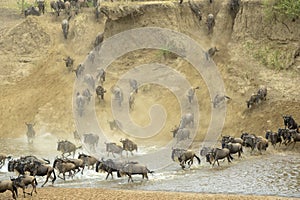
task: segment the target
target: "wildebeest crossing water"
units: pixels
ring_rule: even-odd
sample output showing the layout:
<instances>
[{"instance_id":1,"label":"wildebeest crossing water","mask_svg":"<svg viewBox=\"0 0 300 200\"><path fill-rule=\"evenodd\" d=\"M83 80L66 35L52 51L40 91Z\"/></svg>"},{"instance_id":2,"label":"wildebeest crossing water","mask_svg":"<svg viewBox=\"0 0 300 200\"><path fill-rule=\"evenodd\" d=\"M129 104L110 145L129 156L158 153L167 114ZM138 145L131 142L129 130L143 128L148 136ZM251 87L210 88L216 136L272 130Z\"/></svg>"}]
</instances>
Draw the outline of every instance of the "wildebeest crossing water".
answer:
<instances>
[{"instance_id":1,"label":"wildebeest crossing water","mask_svg":"<svg viewBox=\"0 0 300 200\"><path fill-rule=\"evenodd\" d=\"M117 177L114 171L114 178L105 180L107 173L97 173L94 169L84 170L83 175L77 173L73 179L66 174L66 182L58 177L53 185L56 187L86 187L93 187L138 190L152 190L169 191L192 192L217 193L253 194L262 195L275 195L293 197L300 197L300 187L299 189L300 173L299 147L297 143L294 151L290 148L278 150L271 148L262 155L256 154L252 155L249 148L245 149L242 159L233 154L234 159L230 164L220 161L220 167L212 167L205 161L205 157L201 156L201 165L196 162L191 166L191 169L182 170L178 162L173 162L171 158L171 151L169 158L172 164L162 169L149 169L155 171L152 175L148 173L149 181L143 180L141 175L133 176L133 183L128 183L128 177ZM18 139L1 139L0 144L6 152L2 152L11 155L15 158L21 155L34 155L40 158L48 158L53 165L54 158L61 154L56 150L57 138L48 134L36 136L34 145L28 145L26 137ZM8 162L0 169L0 180L9 180L11 176L15 176L14 172L8 172L7 168ZM145 154L151 149L157 149L157 147L151 147L139 146L138 151L133 154L139 156ZM45 181L45 177L37 176L38 185L37 190L39 196L39 188ZM152 160L147 163L142 163L147 166L151 162L160 162L156 160ZM112 155L105 157L105 161L109 158L114 159ZM51 187L51 181L44 186L45 187ZM77 159L77 154L85 150L79 150L75 156ZM199 156L199 149L195 153ZM134 161L134 157L130 157ZM14 148L16 146L21 148Z\"/></svg>"}]
</instances>

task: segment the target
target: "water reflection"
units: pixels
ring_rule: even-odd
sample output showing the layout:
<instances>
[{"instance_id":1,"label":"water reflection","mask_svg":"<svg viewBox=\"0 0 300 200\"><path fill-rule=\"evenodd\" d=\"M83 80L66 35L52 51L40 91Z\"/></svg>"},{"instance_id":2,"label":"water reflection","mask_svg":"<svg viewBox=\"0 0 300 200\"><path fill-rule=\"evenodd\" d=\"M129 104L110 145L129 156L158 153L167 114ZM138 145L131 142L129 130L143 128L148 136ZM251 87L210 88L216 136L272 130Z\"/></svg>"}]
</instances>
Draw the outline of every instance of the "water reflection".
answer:
<instances>
[{"instance_id":1,"label":"water reflection","mask_svg":"<svg viewBox=\"0 0 300 200\"><path fill-rule=\"evenodd\" d=\"M289 151L276 151L271 149L263 155L251 155L247 151L241 159L236 158L230 165L226 162L220 162L220 167L212 167L205 163L205 159L201 158L201 166L193 165L191 170L182 170L178 164L174 163L166 168L155 172L153 175L149 175L149 181L143 181L141 176L133 176L135 183L127 183L127 177L119 178L114 173L114 179L105 180L106 174L102 173L97 173L91 170L85 170L83 175L77 173L74 179L69 178L66 182L58 178L53 187L71 187L75 188L84 187L94 187L137 190L150 190L173 191L190 192L248 194L267 195L274 195L292 197L300 197L300 162L299 158L300 154L297 150ZM60 153L56 151L57 138L49 134L45 134L36 139L33 145L27 145L26 138L16 139L6 139L0 141L2 152L17 158L23 155L35 155L41 158L46 158L52 161ZM0 180L7 179L15 173L7 172L7 163L0 171ZM44 182L44 178L38 176L38 182ZM47 183L46 187L52 185Z\"/></svg>"}]
</instances>

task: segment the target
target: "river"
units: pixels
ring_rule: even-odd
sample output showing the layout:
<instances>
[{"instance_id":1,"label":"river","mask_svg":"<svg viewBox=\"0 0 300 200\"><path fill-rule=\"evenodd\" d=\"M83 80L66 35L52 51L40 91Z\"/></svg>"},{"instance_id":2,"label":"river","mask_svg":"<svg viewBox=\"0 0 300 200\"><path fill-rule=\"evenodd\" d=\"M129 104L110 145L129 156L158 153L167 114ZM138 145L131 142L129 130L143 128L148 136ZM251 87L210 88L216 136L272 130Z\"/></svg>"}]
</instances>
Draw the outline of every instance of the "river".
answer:
<instances>
[{"instance_id":1,"label":"river","mask_svg":"<svg viewBox=\"0 0 300 200\"><path fill-rule=\"evenodd\" d=\"M238 158L234 154L234 160L229 165L227 161L220 162L220 166L211 167L201 156L201 164L194 163L190 169L182 170L178 163L174 162L164 168L156 170L153 175L149 175L149 181L142 180L141 176L133 176L134 182L129 184L126 177L118 178L114 174L114 179L105 180L106 174L102 173L98 173L92 170L84 170L83 175L77 173L73 179L69 178L65 181L58 178L53 187L70 187L77 188L82 187L142 190L190 192L238 194L263 195L269 195L291 197L300 197L300 156L298 144L295 149L291 150L291 148L281 147L276 150L271 146L268 150L261 155L257 153L251 154L249 149L245 149L242 158ZM33 145L27 144L26 138L10 139L2 139L0 143L2 149L1 151L16 158L26 155L34 155L40 158L48 158L52 161L59 154L56 150L56 145L57 139L50 134L45 134L36 139ZM10 179L8 178L16 175L12 172L7 172L7 162L0 170L0 180ZM38 177L38 182L42 184L45 178ZM146 152L145 148L141 148L142 153ZM52 185L47 182L46 187ZM159 161L150 161L154 163Z\"/></svg>"}]
</instances>

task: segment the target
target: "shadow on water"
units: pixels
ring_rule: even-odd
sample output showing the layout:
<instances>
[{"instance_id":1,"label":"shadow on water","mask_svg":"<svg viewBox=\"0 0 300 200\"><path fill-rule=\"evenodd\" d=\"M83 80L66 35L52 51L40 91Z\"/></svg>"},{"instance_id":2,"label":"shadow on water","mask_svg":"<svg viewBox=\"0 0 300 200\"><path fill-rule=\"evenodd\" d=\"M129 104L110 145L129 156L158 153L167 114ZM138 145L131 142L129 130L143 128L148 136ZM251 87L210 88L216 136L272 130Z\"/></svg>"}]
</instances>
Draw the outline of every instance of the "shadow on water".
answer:
<instances>
[{"instance_id":1,"label":"shadow on water","mask_svg":"<svg viewBox=\"0 0 300 200\"><path fill-rule=\"evenodd\" d=\"M154 175L149 174L149 181L143 180L141 175L133 176L134 183L128 183L128 177L117 178L117 174L114 172L114 180L110 177L105 181L106 173L97 173L93 170L89 170L85 169L83 176L79 173L75 175L73 179L68 176L66 182L58 178L54 185L56 187L62 187L79 188L84 187L99 188L127 189L134 190L149 190L166 191L189 192L217 193L238 194L271 195L293 197L300 197L300 154L298 149L291 150L282 148L278 150L270 149L262 155L256 154L251 154L247 148L241 159L234 156L235 159L229 165L227 161L221 161L219 166L212 167L205 162L205 158L201 157L201 165L194 164L190 169L182 170L178 163L175 162L167 167L154 172ZM47 133L36 138L32 145L27 144L26 138L1 140L0 144L2 147L2 153L13 156L13 158L18 158L23 155L34 155L40 158L46 158L53 162L54 158L61 154L56 150L57 144L57 138L49 133ZM8 179L15 174L7 171L7 162L0 170L0 180ZM43 177L38 177L39 182L45 181ZM51 184L45 186L47 187L51 185Z\"/></svg>"}]
</instances>

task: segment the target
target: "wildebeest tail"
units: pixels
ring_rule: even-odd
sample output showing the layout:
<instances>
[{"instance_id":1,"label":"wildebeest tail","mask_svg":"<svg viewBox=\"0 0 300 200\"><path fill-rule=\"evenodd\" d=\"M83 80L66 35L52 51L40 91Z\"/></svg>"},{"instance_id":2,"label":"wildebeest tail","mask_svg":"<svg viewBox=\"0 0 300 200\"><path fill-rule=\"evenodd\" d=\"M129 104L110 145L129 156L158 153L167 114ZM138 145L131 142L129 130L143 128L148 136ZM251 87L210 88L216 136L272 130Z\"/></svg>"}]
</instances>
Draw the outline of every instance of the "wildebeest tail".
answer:
<instances>
[{"instance_id":1,"label":"wildebeest tail","mask_svg":"<svg viewBox=\"0 0 300 200\"><path fill-rule=\"evenodd\" d=\"M50 161L48 159L42 158L46 163L46 164L50 164Z\"/></svg>"},{"instance_id":2,"label":"wildebeest tail","mask_svg":"<svg viewBox=\"0 0 300 200\"><path fill-rule=\"evenodd\" d=\"M200 158L196 155L194 155L198 162L199 165L201 162Z\"/></svg>"},{"instance_id":3,"label":"wildebeest tail","mask_svg":"<svg viewBox=\"0 0 300 200\"><path fill-rule=\"evenodd\" d=\"M155 171L151 171L147 168L148 173L153 174L154 172Z\"/></svg>"}]
</instances>

